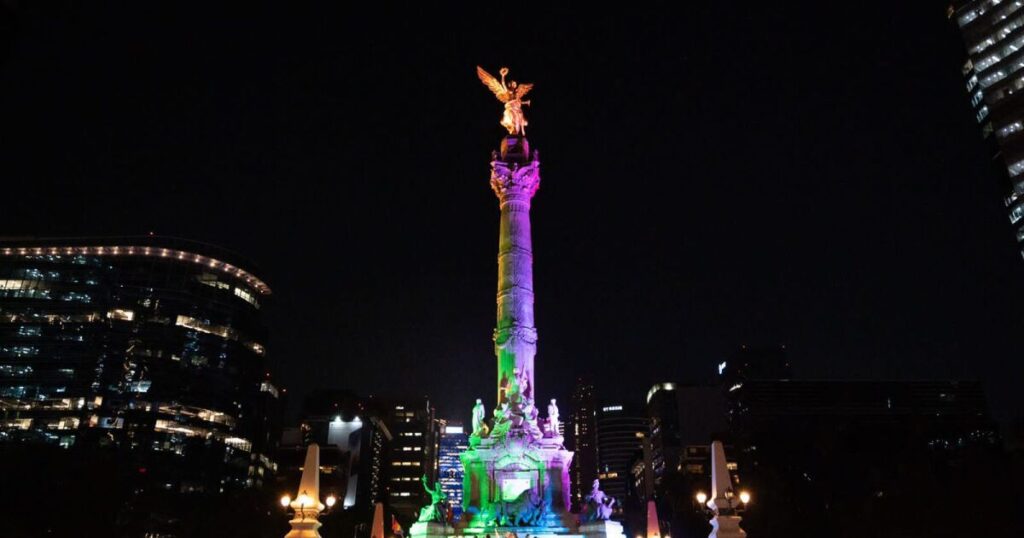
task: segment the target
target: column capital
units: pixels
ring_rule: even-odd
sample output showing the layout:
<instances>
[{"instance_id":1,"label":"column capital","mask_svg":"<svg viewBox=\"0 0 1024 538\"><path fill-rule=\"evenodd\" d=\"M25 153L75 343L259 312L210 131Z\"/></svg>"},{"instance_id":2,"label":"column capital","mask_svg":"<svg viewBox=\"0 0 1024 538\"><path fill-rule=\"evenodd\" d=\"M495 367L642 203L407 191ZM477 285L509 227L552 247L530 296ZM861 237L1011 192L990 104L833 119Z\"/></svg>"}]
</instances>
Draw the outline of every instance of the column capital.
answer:
<instances>
[{"instance_id":1,"label":"column capital","mask_svg":"<svg viewBox=\"0 0 1024 538\"><path fill-rule=\"evenodd\" d=\"M540 163L535 151L531 160L524 162L502 160L496 156L491 163L491 172L490 185L503 205L508 200L519 200L529 202L539 187L540 179Z\"/></svg>"}]
</instances>

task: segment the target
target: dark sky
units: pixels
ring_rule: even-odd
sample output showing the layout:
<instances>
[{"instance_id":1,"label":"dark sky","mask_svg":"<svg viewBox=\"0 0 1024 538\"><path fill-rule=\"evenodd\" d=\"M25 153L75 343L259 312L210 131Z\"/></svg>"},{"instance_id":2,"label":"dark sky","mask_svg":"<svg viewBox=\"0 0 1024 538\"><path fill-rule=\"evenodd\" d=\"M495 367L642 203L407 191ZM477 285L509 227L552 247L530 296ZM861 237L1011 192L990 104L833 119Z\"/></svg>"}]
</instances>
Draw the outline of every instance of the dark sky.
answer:
<instances>
[{"instance_id":1,"label":"dark sky","mask_svg":"<svg viewBox=\"0 0 1024 538\"><path fill-rule=\"evenodd\" d=\"M541 151L543 182L533 204L539 396L567 397L576 374L591 373L602 396L639 400L654 381L705 381L717 362L742 345L786 344L800 377L885 378L982 378L999 418L1017 417L1024 406L1020 395L1024 268L959 72L962 46L941 6L918 12L907 2L783 5L702 2L675 15L655 8L638 12L506 7L506 12L446 11L429 4L367 14L349 8L237 10L177 2L164 9L73 4L64 8L40 8L23 1L1 27L14 32L0 66L0 156L4 235L165 234L219 243L252 257L273 289L270 347L277 376L296 398L313 386L349 387L363 393L432 395L445 415L467 416L473 396L493 399L495 370L492 347L498 206L488 184L488 156L501 139L500 105L475 78L474 66L509 66L516 80L536 83L529 112L531 145Z\"/></svg>"}]
</instances>

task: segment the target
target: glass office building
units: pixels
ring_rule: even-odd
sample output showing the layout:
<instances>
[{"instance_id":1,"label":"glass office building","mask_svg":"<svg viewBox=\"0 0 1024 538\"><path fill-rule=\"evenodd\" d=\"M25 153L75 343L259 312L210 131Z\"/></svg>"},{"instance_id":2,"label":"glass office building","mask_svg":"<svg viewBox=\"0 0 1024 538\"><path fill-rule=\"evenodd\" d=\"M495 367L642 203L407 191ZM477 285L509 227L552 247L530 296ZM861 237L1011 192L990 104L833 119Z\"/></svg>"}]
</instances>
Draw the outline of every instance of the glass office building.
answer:
<instances>
[{"instance_id":1,"label":"glass office building","mask_svg":"<svg viewBox=\"0 0 1024 538\"><path fill-rule=\"evenodd\" d=\"M1010 222L1024 256L1024 90L1024 2L1017 0L975 0L954 2L948 7L947 14L957 27L966 48L967 57L962 67L965 87L983 136L991 147L1002 183L1001 187Z\"/></svg>"},{"instance_id":2,"label":"glass office building","mask_svg":"<svg viewBox=\"0 0 1024 538\"><path fill-rule=\"evenodd\" d=\"M468 435L460 423L448 421L444 426L441 435L438 457L438 481L457 516L461 511L463 495L463 484L464 470L459 456L468 449Z\"/></svg>"},{"instance_id":3,"label":"glass office building","mask_svg":"<svg viewBox=\"0 0 1024 538\"><path fill-rule=\"evenodd\" d=\"M642 441L649 431L649 419L635 407L615 402L611 402L598 407L596 420L598 472L598 478L605 493L623 502L630 492L630 470L634 462L642 453ZM623 505L619 504L617 511L621 510Z\"/></svg>"},{"instance_id":4,"label":"glass office building","mask_svg":"<svg viewBox=\"0 0 1024 538\"><path fill-rule=\"evenodd\" d=\"M157 237L23 239L0 242L0 443L46 443L67 447L107 447L125 452L127 464L134 465L154 483L170 491L220 491L228 487L258 486L275 465L268 456L280 395L269 377L266 364L267 331L261 309L271 290L253 271L251 264L222 249L197 242Z\"/></svg>"}]
</instances>

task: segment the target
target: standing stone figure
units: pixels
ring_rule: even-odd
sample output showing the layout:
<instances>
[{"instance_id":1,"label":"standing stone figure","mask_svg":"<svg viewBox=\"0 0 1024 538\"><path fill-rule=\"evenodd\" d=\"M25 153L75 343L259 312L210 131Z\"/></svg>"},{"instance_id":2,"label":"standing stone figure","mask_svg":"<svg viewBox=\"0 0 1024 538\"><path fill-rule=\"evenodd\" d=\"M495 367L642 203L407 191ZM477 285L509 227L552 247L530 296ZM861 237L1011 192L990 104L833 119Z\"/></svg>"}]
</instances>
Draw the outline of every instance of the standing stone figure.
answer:
<instances>
[{"instance_id":1,"label":"standing stone figure","mask_svg":"<svg viewBox=\"0 0 1024 538\"><path fill-rule=\"evenodd\" d=\"M557 406L556 399L552 398L547 408L548 416L548 425L550 433L553 437L557 437L559 434L559 410Z\"/></svg>"},{"instance_id":2,"label":"standing stone figure","mask_svg":"<svg viewBox=\"0 0 1024 538\"><path fill-rule=\"evenodd\" d=\"M477 398L474 406L472 410L472 430L471 435L478 436L478 437L483 435L484 421L486 416L485 409L481 399Z\"/></svg>"}]
</instances>

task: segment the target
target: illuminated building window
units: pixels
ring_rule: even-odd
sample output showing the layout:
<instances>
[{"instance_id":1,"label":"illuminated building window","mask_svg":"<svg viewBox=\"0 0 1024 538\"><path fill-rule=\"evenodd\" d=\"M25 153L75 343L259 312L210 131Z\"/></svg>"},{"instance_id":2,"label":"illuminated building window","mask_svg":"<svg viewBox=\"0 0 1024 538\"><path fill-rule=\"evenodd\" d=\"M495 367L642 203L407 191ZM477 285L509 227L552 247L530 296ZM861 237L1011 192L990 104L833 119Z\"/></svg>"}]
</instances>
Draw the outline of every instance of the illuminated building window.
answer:
<instances>
[{"instance_id":1,"label":"illuminated building window","mask_svg":"<svg viewBox=\"0 0 1024 538\"><path fill-rule=\"evenodd\" d=\"M32 422L32 418L26 418L24 419L16 419L4 421L3 423L0 423L4 429L13 429L26 430L30 429Z\"/></svg>"},{"instance_id":2,"label":"illuminated building window","mask_svg":"<svg viewBox=\"0 0 1024 538\"><path fill-rule=\"evenodd\" d=\"M234 287L234 295L240 298L253 305L254 307L259 308L260 306L254 294L240 287Z\"/></svg>"},{"instance_id":3,"label":"illuminated building window","mask_svg":"<svg viewBox=\"0 0 1024 538\"><path fill-rule=\"evenodd\" d=\"M111 429L122 429L124 425L124 419L121 417L100 417L96 415L91 415L88 424L90 428Z\"/></svg>"},{"instance_id":4,"label":"illuminated building window","mask_svg":"<svg viewBox=\"0 0 1024 538\"><path fill-rule=\"evenodd\" d=\"M152 381L148 380L139 380L141 381L136 381L129 384L129 392L144 393L148 391L152 385Z\"/></svg>"},{"instance_id":5,"label":"illuminated building window","mask_svg":"<svg viewBox=\"0 0 1024 538\"><path fill-rule=\"evenodd\" d=\"M1020 160L1008 166L1008 171L1011 176L1016 176L1021 174L1024 170L1024 160Z\"/></svg>"},{"instance_id":6,"label":"illuminated building window","mask_svg":"<svg viewBox=\"0 0 1024 538\"><path fill-rule=\"evenodd\" d=\"M261 356L265 354L265 348L261 344L254 342L246 342L243 344L256 354Z\"/></svg>"},{"instance_id":7,"label":"illuminated building window","mask_svg":"<svg viewBox=\"0 0 1024 538\"><path fill-rule=\"evenodd\" d=\"M9 347L0 347L0 354L15 357L29 357L38 355L39 351L37 348L30 346L11 346Z\"/></svg>"},{"instance_id":8,"label":"illuminated building window","mask_svg":"<svg viewBox=\"0 0 1024 538\"><path fill-rule=\"evenodd\" d=\"M271 394L275 398L279 398L279 393L277 388L271 383L267 381L263 381L260 388L261 392L267 392Z\"/></svg>"},{"instance_id":9,"label":"illuminated building window","mask_svg":"<svg viewBox=\"0 0 1024 538\"><path fill-rule=\"evenodd\" d=\"M41 328L37 326L21 326L18 330L18 336L40 336L41 332Z\"/></svg>"},{"instance_id":10,"label":"illuminated building window","mask_svg":"<svg viewBox=\"0 0 1024 538\"><path fill-rule=\"evenodd\" d=\"M6 387L0 388L0 396L21 399L25 397L28 392L27 387L23 386L12 386L10 387Z\"/></svg>"},{"instance_id":11,"label":"illuminated building window","mask_svg":"<svg viewBox=\"0 0 1024 538\"><path fill-rule=\"evenodd\" d=\"M134 313L132 310L120 309L113 309L107 312L107 319L117 320L132 321L134 318Z\"/></svg>"},{"instance_id":12,"label":"illuminated building window","mask_svg":"<svg viewBox=\"0 0 1024 538\"><path fill-rule=\"evenodd\" d=\"M738 467L737 463L733 462L727 462L727 469L731 471L735 471L739 468Z\"/></svg>"},{"instance_id":13,"label":"illuminated building window","mask_svg":"<svg viewBox=\"0 0 1024 538\"><path fill-rule=\"evenodd\" d=\"M0 279L0 290L18 290L35 288L39 286L40 282L37 280L28 280Z\"/></svg>"},{"instance_id":14,"label":"illuminated building window","mask_svg":"<svg viewBox=\"0 0 1024 538\"><path fill-rule=\"evenodd\" d=\"M251 442L245 439L237 437L228 437L223 440L226 445L239 450L247 452L250 452L252 447Z\"/></svg>"},{"instance_id":15,"label":"illuminated building window","mask_svg":"<svg viewBox=\"0 0 1024 538\"><path fill-rule=\"evenodd\" d=\"M1016 223L1021 220L1022 217L1024 217L1024 203L1014 207L1009 216L1011 223Z\"/></svg>"},{"instance_id":16,"label":"illuminated building window","mask_svg":"<svg viewBox=\"0 0 1024 538\"><path fill-rule=\"evenodd\" d=\"M198 277L198 281L202 284L218 289L231 290L231 285L225 282L218 280L216 276L212 274L208 273L204 273Z\"/></svg>"},{"instance_id":17,"label":"illuminated building window","mask_svg":"<svg viewBox=\"0 0 1024 538\"><path fill-rule=\"evenodd\" d=\"M983 93L979 90L973 94L971 100L972 106L977 106L983 99Z\"/></svg>"},{"instance_id":18,"label":"illuminated building window","mask_svg":"<svg viewBox=\"0 0 1024 538\"><path fill-rule=\"evenodd\" d=\"M1001 128L997 131L997 135L1001 138L1005 138L1009 135L1016 132L1020 131L1024 128L1024 124L1020 121L1015 121Z\"/></svg>"},{"instance_id":19,"label":"illuminated building window","mask_svg":"<svg viewBox=\"0 0 1024 538\"><path fill-rule=\"evenodd\" d=\"M81 420L77 417L63 417L57 421L47 424L47 429L66 430L73 430L78 428Z\"/></svg>"},{"instance_id":20,"label":"illuminated building window","mask_svg":"<svg viewBox=\"0 0 1024 538\"><path fill-rule=\"evenodd\" d=\"M30 366L24 366L3 364L5 365L0 365L0 376L7 377L25 377L31 375L34 369Z\"/></svg>"},{"instance_id":21,"label":"illuminated building window","mask_svg":"<svg viewBox=\"0 0 1024 538\"><path fill-rule=\"evenodd\" d=\"M184 327L204 333L216 335L228 339L238 339L235 331L229 327L225 326L211 324L189 316L182 315L178 315L176 319L175 325Z\"/></svg>"},{"instance_id":22,"label":"illuminated building window","mask_svg":"<svg viewBox=\"0 0 1024 538\"><path fill-rule=\"evenodd\" d=\"M67 292L60 298L64 301L73 302L71 301L87 303L91 303L92 297L88 294L76 292Z\"/></svg>"},{"instance_id":23,"label":"illuminated building window","mask_svg":"<svg viewBox=\"0 0 1024 538\"><path fill-rule=\"evenodd\" d=\"M45 283L40 280L0 279L0 297L27 298L38 298L47 299L51 297L50 292Z\"/></svg>"},{"instance_id":24,"label":"illuminated building window","mask_svg":"<svg viewBox=\"0 0 1024 538\"><path fill-rule=\"evenodd\" d=\"M210 433L203 428L187 427L176 422L162 419L155 420L154 431L159 432L166 432L180 434L190 437L207 437Z\"/></svg>"}]
</instances>

